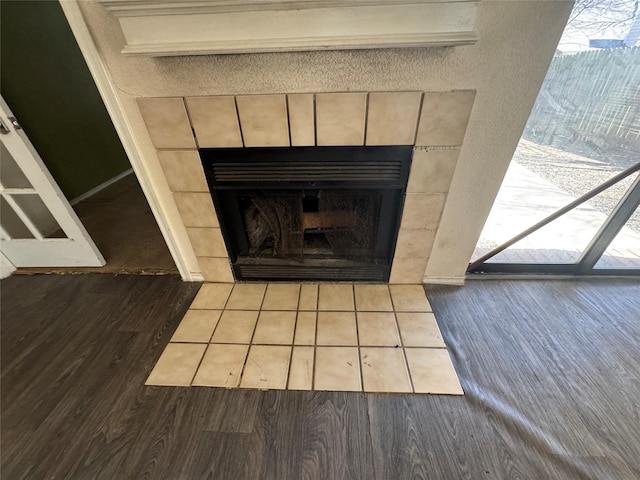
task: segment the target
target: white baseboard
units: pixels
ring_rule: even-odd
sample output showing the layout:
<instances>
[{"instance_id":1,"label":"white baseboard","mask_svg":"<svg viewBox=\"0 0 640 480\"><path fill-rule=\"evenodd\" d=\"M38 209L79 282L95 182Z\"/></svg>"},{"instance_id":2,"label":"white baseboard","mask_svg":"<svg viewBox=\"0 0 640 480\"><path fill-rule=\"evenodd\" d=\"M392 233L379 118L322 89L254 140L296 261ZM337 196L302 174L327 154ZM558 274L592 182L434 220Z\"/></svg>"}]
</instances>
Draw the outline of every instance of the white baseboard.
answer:
<instances>
[{"instance_id":1,"label":"white baseboard","mask_svg":"<svg viewBox=\"0 0 640 480\"><path fill-rule=\"evenodd\" d=\"M450 285L463 286L465 282L465 275L457 276L429 276L425 275L423 279L423 284L437 284Z\"/></svg>"},{"instance_id":2,"label":"white baseboard","mask_svg":"<svg viewBox=\"0 0 640 480\"><path fill-rule=\"evenodd\" d=\"M87 199L120 180L133 173L133 169L129 167L129 169L112 178L77 197L70 201L69 203L73 206L82 201Z\"/></svg>"}]
</instances>

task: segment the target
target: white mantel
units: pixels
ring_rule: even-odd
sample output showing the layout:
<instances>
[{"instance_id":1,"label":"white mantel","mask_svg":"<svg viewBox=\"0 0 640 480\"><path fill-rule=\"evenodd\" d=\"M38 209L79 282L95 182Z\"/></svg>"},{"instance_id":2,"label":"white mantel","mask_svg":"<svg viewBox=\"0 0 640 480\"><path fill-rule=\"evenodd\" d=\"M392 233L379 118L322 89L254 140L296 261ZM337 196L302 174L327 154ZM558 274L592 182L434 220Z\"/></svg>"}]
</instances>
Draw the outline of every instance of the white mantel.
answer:
<instances>
[{"instance_id":1,"label":"white mantel","mask_svg":"<svg viewBox=\"0 0 640 480\"><path fill-rule=\"evenodd\" d=\"M126 40L123 54L159 56L354 49L439 46L450 46L476 43L477 37L474 29L477 0L424 0L420 1L382 0L323 0L309 1L291 0L239 1L219 0L175 1L147 0L97 0L117 17Z\"/></svg>"}]
</instances>

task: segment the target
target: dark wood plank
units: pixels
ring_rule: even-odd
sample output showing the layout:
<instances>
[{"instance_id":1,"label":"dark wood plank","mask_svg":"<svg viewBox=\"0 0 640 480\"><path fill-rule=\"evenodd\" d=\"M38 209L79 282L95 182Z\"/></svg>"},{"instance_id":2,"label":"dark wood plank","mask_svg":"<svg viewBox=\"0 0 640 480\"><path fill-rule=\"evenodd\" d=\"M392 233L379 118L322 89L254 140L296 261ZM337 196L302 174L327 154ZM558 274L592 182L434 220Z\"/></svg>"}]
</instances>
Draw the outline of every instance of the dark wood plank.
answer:
<instances>
[{"instance_id":1,"label":"dark wood plank","mask_svg":"<svg viewBox=\"0 0 640 480\"><path fill-rule=\"evenodd\" d=\"M444 478L467 479L589 479L634 480L640 477L637 453L640 449L640 282L632 280L562 281L470 281L464 288L429 286L428 293L466 394L462 397L345 393L230 390L201 388L145 387L144 382L199 287L182 281L176 276L121 276L119 275L15 276L1 281L1 381L2 479L58 478L215 479L364 479Z\"/></svg>"}]
</instances>

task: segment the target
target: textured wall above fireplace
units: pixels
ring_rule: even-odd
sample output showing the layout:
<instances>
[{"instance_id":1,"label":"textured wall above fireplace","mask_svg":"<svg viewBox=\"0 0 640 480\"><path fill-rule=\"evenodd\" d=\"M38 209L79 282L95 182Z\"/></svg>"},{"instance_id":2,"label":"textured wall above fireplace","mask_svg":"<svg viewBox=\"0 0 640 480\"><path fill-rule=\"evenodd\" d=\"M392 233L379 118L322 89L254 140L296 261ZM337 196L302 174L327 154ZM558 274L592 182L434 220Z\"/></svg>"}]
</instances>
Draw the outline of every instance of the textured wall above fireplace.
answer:
<instances>
[{"instance_id":1,"label":"textured wall above fireplace","mask_svg":"<svg viewBox=\"0 0 640 480\"><path fill-rule=\"evenodd\" d=\"M396 249L389 283L420 283L427 264L475 97L475 91L448 92L365 92L157 98L139 98L138 104L189 237L205 280L227 282L234 281L225 247L200 161L197 148L214 148L227 147L244 148L278 146L414 145L413 157Z\"/></svg>"}]
</instances>

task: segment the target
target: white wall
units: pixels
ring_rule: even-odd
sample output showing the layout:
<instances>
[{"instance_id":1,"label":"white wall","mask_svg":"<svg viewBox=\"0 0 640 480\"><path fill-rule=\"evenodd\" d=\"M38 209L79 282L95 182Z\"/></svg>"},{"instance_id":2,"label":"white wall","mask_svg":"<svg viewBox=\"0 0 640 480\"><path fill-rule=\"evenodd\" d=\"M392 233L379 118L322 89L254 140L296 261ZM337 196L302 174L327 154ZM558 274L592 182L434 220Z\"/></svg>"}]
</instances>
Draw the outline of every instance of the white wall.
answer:
<instances>
[{"instance_id":1,"label":"white wall","mask_svg":"<svg viewBox=\"0 0 640 480\"><path fill-rule=\"evenodd\" d=\"M446 48L428 48L287 53L152 58L146 57L124 57L120 52L125 44L117 20L93 0L80 0L81 9L98 48L106 63L151 181L152 191L171 228L164 235L176 235L177 250L191 271L198 272L197 260L192 255L187 238L181 238L180 220L135 102L136 97L188 96L205 95L353 91L384 91L407 90L442 91L458 89L477 90L476 101L425 277L426 281L455 281L461 279L521 133L573 3L569 0L543 1L498 1L482 0L479 5L476 29L481 40L475 45Z\"/></svg>"}]
</instances>

